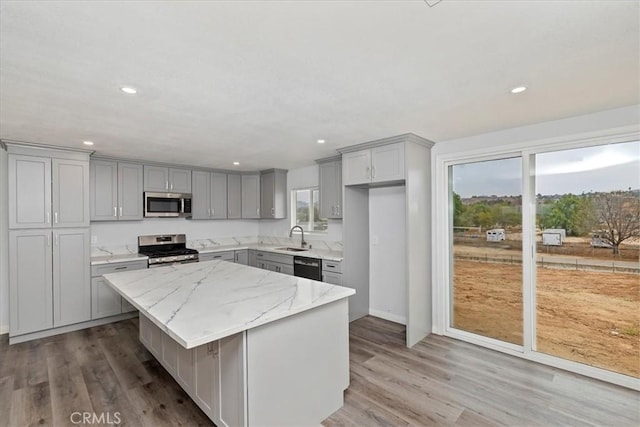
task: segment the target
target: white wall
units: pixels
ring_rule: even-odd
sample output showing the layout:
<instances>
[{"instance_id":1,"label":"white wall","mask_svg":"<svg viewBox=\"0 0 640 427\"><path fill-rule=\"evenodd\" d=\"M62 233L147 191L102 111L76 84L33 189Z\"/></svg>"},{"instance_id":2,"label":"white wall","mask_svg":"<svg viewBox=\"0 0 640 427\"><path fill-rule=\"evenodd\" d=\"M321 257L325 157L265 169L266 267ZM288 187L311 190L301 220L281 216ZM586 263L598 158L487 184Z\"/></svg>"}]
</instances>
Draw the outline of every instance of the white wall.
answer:
<instances>
[{"instance_id":1,"label":"white wall","mask_svg":"<svg viewBox=\"0 0 640 427\"><path fill-rule=\"evenodd\" d=\"M287 212L290 212L291 206L291 201L290 194L293 189L300 189L304 188L315 187L319 185L319 169L317 164L290 170L287 175ZM291 228L290 213L287 219L281 220L260 220L259 234L263 236L270 236L287 237ZM305 240L311 241L315 240L342 241L342 220L329 220L328 229L327 233L305 233Z\"/></svg>"},{"instance_id":2,"label":"white wall","mask_svg":"<svg viewBox=\"0 0 640 427\"><path fill-rule=\"evenodd\" d=\"M0 149L0 334L8 333L9 327L9 322L8 261L8 188L7 179L8 175L7 168L7 154L5 150Z\"/></svg>"},{"instance_id":3,"label":"white wall","mask_svg":"<svg viewBox=\"0 0 640 427\"><path fill-rule=\"evenodd\" d=\"M405 186L396 186L395 187L373 188L369 189L369 215L370 275L370 314L396 322L406 324L406 271L405 252L406 248L405 229L406 224L405 209Z\"/></svg>"}]
</instances>

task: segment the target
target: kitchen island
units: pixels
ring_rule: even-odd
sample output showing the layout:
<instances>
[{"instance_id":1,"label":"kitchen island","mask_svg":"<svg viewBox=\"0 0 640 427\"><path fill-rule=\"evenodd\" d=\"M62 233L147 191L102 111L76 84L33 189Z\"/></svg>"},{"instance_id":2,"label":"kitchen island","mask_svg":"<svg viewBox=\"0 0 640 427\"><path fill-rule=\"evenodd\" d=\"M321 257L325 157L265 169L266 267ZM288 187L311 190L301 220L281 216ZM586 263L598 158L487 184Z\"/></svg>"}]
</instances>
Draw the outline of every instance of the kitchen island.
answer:
<instances>
[{"instance_id":1,"label":"kitchen island","mask_svg":"<svg viewBox=\"0 0 640 427\"><path fill-rule=\"evenodd\" d=\"M348 298L355 290L223 261L210 261L104 275L110 286L140 311L140 340L185 390L199 407L219 426L315 426L343 405L343 392L349 385Z\"/></svg>"}]
</instances>

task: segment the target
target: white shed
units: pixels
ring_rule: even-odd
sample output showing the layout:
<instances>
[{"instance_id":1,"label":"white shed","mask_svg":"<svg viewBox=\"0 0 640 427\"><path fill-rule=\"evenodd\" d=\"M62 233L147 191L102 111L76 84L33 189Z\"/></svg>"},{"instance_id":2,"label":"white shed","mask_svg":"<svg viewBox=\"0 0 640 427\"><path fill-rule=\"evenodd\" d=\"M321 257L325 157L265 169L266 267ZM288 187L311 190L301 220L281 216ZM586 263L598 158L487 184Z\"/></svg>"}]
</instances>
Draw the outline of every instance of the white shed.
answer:
<instances>
[{"instance_id":1,"label":"white shed","mask_svg":"<svg viewBox=\"0 0 640 427\"><path fill-rule=\"evenodd\" d=\"M542 231L542 241L543 245L550 246L562 246L562 245L566 239L566 229L547 229Z\"/></svg>"},{"instance_id":2,"label":"white shed","mask_svg":"<svg viewBox=\"0 0 640 427\"><path fill-rule=\"evenodd\" d=\"M506 237L506 233L504 229L491 229L486 232L487 241L489 242L493 242L504 241Z\"/></svg>"}]
</instances>

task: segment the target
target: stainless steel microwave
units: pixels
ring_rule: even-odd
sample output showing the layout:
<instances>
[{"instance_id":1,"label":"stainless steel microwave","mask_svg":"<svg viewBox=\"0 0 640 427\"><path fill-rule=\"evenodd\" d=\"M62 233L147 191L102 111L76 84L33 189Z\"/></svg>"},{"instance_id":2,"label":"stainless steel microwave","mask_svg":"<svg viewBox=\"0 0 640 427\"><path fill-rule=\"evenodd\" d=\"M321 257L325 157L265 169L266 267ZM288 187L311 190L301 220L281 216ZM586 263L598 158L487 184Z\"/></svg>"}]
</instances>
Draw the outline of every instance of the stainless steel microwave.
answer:
<instances>
[{"instance_id":1,"label":"stainless steel microwave","mask_svg":"<svg viewBox=\"0 0 640 427\"><path fill-rule=\"evenodd\" d=\"M144 192L144 217L191 217L191 194L183 193L166 193Z\"/></svg>"}]
</instances>

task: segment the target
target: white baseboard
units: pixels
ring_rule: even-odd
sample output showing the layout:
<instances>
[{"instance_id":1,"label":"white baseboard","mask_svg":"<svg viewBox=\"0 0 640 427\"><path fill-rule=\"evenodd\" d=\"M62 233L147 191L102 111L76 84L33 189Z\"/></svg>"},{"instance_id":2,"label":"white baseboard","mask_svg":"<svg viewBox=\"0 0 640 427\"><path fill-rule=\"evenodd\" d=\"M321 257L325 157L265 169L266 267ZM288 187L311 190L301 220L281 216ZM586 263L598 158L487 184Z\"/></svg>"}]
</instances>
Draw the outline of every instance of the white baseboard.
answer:
<instances>
[{"instance_id":1,"label":"white baseboard","mask_svg":"<svg viewBox=\"0 0 640 427\"><path fill-rule=\"evenodd\" d=\"M406 317L387 312L382 311L369 308L369 314L376 317L386 320L404 325L406 325Z\"/></svg>"}]
</instances>

